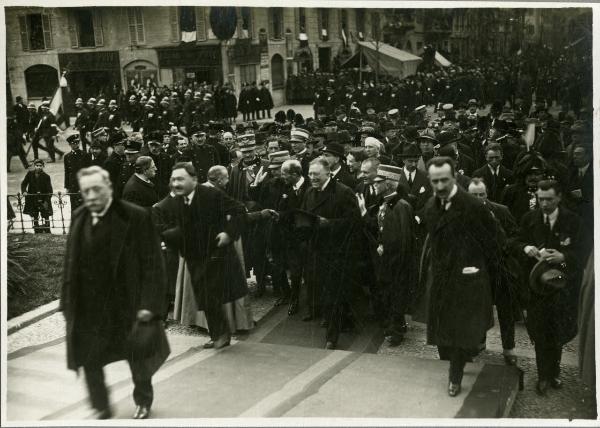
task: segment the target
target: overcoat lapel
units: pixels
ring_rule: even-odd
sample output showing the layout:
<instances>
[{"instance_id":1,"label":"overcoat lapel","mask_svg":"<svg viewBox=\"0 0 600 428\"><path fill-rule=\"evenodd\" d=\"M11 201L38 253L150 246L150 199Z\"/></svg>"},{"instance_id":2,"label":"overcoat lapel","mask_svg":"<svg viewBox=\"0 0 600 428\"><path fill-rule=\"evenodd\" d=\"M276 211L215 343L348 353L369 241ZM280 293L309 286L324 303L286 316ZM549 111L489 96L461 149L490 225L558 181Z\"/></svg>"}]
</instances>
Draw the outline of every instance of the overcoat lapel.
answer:
<instances>
[{"instance_id":1,"label":"overcoat lapel","mask_svg":"<svg viewBox=\"0 0 600 428\"><path fill-rule=\"evenodd\" d=\"M70 238L69 253L67 257L69 265L66 270L66 283L72 283L75 279L75 271L76 261L75 259L80 252L80 244L82 233L82 226L84 223L87 216L90 215L87 208L82 208L72 221L69 233Z\"/></svg>"},{"instance_id":2,"label":"overcoat lapel","mask_svg":"<svg viewBox=\"0 0 600 428\"><path fill-rule=\"evenodd\" d=\"M315 202L313 206L308 207L308 211L313 212L322 205L326 202L332 197L333 197L332 193L333 193L332 189L335 185L336 181L332 178L328 185L326 189L321 192L315 192L315 199L314 197Z\"/></svg>"}]
</instances>

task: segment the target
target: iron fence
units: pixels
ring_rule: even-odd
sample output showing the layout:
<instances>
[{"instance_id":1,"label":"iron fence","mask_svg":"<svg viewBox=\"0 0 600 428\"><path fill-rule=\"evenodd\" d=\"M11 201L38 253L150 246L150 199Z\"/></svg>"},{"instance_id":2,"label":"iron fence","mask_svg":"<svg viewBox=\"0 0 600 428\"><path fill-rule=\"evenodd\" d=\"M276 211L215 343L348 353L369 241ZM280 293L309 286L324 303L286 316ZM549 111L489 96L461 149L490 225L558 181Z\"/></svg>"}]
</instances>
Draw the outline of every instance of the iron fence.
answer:
<instances>
[{"instance_id":1,"label":"iron fence","mask_svg":"<svg viewBox=\"0 0 600 428\"><path fill-rule=\"evenodd\" d=\"M49 197L52 210L52 214L49 218L49 228L44 228L44 218L35 219L24 212L26 197L21 193L7 195L7 200L9 207L8 232L13 233L42 233L45 231L54 234L67 234L70 227L72 206L72 198L76 198L80 199L80 193L65 193L60 192L49 194L28 194L27 196L38 197ZM34 225L37 219L39 226Z\"/></svg>"}]
</instances>

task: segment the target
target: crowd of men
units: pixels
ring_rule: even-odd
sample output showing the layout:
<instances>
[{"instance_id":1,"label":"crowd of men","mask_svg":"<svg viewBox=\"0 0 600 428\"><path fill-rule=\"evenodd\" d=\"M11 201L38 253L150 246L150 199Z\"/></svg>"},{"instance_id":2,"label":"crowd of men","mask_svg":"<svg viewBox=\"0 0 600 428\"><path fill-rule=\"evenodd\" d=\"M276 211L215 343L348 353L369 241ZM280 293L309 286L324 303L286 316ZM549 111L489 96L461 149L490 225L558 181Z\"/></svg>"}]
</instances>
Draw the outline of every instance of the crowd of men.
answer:
<instances>
[{"instance_id":1,"label":"crowd of men","mask_svg":"<svg viewBox=\"0 0 600 428\"><path fill-rule=\"evenodd\" d=\"M492 306L497 306L505 363L516 365L514 323L524 318L536 351L539 394L546 395L549 388L561 388L560 361L562 347L577 334L577 301L583 268L593 245L593 178L591 113L584 108L550 114L548 102L513 102L508 95L497 92L489 110L469 93L433 89L426 97L408 101L404 93L391 88L387 97L378 97L377 86L368 85L365 99L354 99L353 92L329 91L327 104L317 92L314 118L305 118L293 111L275 113L274 120L259 124L250 118L237 126L205 112L214 106L213 93L188 94L203 114L189 118L183 105L179 116L158 114L177 105L178 94L171 92L167 99L149 98L139 121L111 100L106 108L78 99L77 132L67 138L71 151L64 156L64 184L76 213L83 200L95 219L105 207L95 208L81 188L82 176L101 174L100 181L112 183L111 199L130 202L151 213L159 241L147 240L145 245L163 244L163 257L168 250L182 255L189 264L199 307L206 311L212 347L226 346L230 339L220 308L227 285L220 270L205 267L219 258L219 250L241 237L246 274L255 272L258 296L270 286L278 297L276 305L287 305L289 316L300 316L304 321L321 320L326 349L335 349L341 332L359 328L370 318L380 323L391 346L401 346L407 327L406 315L427 323L428 344L437 345L441 359L450 360L448 394L459 395L464 366L485 347L485 334L493 323ZM175 291L166 290L162 306L154 303L152 313L164 319ZM172 289L177 273L177 258L167 261L167 282ZM348 87L343 76L331 83L332 88ZM41 133L35 131L50 149L53 136ZM127 120L134 130L129 136L120 127ZM200 248L193 236L201 236L206 247ZM84 119L95 111L95 120Z\"/></svg>"}]
</instances>

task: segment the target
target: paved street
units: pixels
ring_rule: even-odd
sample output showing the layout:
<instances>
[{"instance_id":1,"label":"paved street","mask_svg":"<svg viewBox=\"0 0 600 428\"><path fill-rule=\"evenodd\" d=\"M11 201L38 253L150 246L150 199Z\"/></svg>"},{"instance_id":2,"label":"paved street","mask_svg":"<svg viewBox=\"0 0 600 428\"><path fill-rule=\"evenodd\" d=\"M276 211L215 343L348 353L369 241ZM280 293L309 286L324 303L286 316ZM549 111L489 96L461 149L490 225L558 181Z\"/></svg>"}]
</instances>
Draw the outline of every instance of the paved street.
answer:
<instances>
[{"instance_id":1,"label":"paved street","mask_svg":"<svg viewBox=\"0 0 600 428\"><path fill-rule=\"evenodd\" d=\"M323 350L324 331L315 323L304 323L297 316L288 318L285 308L271 309L273 300L269 292L267 297L251 300L258 326L249 335L236 337L231 346L218 351L202 349L202 345L209 338L190 329L172 325L168 330L172 353L168 361L154 378L155 392L154 418L249 417L491 417L593 418L595 413L595 397L576 378L576 349L573 343L566 347L562 364L565 389L552 392L544 400L534 393L535 367L532 348L522 325L517 326L519 365L525 372L525 390L518 391L518 372L502 363L499 333L497 326L489 332L486 350L466 369L462 393L453 399L446 394L447 362L439 361L434 347L425 345L425 325L412 322L406 341L395 349L384 343L379 329L368 325L356 334L343 333L336 351ZM76 420L90 417L83 379L66 369L62 314L58 313L8 336L8 420ZM129 418L133 408L129 370L126 363L120 362L107 367L107 381L111 386L111 398L117 418Z\"/></svg>"}]
</instances>

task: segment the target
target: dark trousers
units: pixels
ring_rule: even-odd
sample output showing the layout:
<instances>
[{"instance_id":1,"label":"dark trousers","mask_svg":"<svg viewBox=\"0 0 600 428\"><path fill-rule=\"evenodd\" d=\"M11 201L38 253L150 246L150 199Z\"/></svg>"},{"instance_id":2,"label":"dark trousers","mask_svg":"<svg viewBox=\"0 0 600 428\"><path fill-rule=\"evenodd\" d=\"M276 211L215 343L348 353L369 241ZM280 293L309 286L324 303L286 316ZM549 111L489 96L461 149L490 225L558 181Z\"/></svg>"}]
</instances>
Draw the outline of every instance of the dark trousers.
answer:
<instances>
[{"instance_id":1,"label":"dark trousers","mask_svg":"<svg viewBox=\"0 0 600 428\"><path fill-rule=\"evenodd\" d=\"M206 266L186 260L190 270L192 282L195 290L197 289L201 290L201 295L196 296L198 307L205 312L207 322L210 336L212 340L216 340L228 331L227 323L224 311L222 306L223 288L223 281L218 279L224 277L226 267L222 259L220 261L215 259L210 261L208 266Z\"/></svg>"},{"instance_id":2,"label":"dark trousers","mask_svg":"<svg viewBox=\"0 0 600 428\"><path fill-rule=\"evenodd\" d=\"M307 245L303 243L291 241L286 248L286 263L289 270L290 284L290 301L298 301L300 296L300 291L305 268L307 251Z\"/></svg>"},{"instance_id":3,"label":"dark trousers","mask_svg":"<svg viewBox=\"0 0 600 428\"><path fill-rule=\"evenodd\" d=\"M447 346L438 346L438 352L441 360L450 360L449 375L449 382L456 384L460 384L462 380L466 363L472 361L472 357L473 353L471 351L460 348Z\"/></svg>"},{"instance_id":4,"label":"dark trousers","mask_svg":"<svg viewBox=\"0 0 600 428\"><path fill-rule=\"evenodd\" d=\"M31 146L33 150L34 158L35 159L39 159L39 149L46 151L50 156L50 149L40 143L40 136L36 134L33 138L32 141ZM52 154L51 157L53 156Z\"/></svg>"},{"instance_id":5,"label":"dark trousers","mask_svg":"<svg viewBox=\"0 0 600 428\"><path fill-rule=\"evenodd\" d=\"M306 289L306 303L307 313L308 313L315 317L320 315L321 309L322 282L321 277L327 270L327 266L316 252L312 249L307 255L308 258L305 270L305 275L304 277Z\"/></svg>"},{"instance_id":6,"label":"dark trousers","mask_svg":"<svg viewBox=\"0 0 600 428\"><path fill-rule=\"evenodd\" d=\"M504 350L510 350L515 348L515 303L511 296L509 288L506 284L501 284L496 287L495 294L495 301L500 329L502 345Z\"/></svg>"},{"instance_id":7,"label":"dark trousers","mask_svg":"<svg viewBox=\"0 0 600 428\"><path fill-rule=\"evenodd\" d=\"M549 380L560 377L560 364L562 352L562 346L560 345L550 344L552 345L535 343L536 361L538 373L538 380Z\"/></svg>"},{"instance_id":8,"label":"dark trousers","mask_svg":"<svg viewBox=\"0 0 600 428\"><path fill-rule=\"evenodd\" d=\"M109 408L108 390L107 390L104 378L104 371L102 366L84 366L83 368L90 401L93 408L97 410L102 411ZM129 362L134 384L133 398L136 405L151 406L153 401L153 390L151 378L147 378L141 377Z\"/></svg>"},{"instance_id":9,"label":"dark trousers","mask_svg":"<svg viewBox=\"0 0 600 428\"><path fill-rule=\"evenodd\" d=\"M381 306L379 306L383 323L387 334L391 336L400 336L405 334L407 330L405 315L408 311L408 290L394 290L394 288L402 287L404 284L382 282L378 285L381 292L380 302Z\"/></svg>"}]
</instances>

